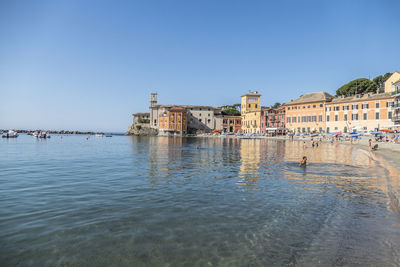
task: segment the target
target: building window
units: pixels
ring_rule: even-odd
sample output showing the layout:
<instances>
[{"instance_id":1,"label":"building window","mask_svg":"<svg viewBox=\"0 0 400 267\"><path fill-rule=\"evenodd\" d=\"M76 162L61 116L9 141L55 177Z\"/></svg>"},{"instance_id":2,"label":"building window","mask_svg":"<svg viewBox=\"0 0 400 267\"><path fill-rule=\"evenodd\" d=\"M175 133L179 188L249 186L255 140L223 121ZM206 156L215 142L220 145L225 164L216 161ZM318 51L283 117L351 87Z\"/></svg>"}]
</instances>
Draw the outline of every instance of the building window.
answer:
<instances>
[{"instance_id":1,"label":"building window","mask_svg":"<svg viewBox=\"0 0 400 267\"><path fill-rule=\"evenodd\" d=\"M199 113L200 118L201 117L201 113Z\"/></svg>"},{"instance_id":2,"label":"building window","mask_svg":"<svg viewBox=\"0 0 400 267\"><path fill-rule=\"evenodd\" d=\"M317 121L317 116L312 116L312 121L315 122Z\"/></svg>"},{"instance_id":3,"label":"building window","mask_svg":"<svg viewBox=\"0 0 400 267\"><path fill-rule=\"evenodd\" d=\"M363 120L367 120L367 113L364 113L363 116Z\"/></svg>"},{"instance_id":4,"label":"building window","mask_svg":"<svg viewBox=\"0 0 400 267\"><path fill-rule=\"evenodd\" d=\"M308 105L308 109L309 108L312 106Z\"/></svg>"},{"instance_id":5,"label":"building window","mask_svg":"<svg viewBox=\"0 0 400 267\"><path fill-rule=\"evenodd\" d=\"M290 110L290 107L288 107L288 110Z\"/></svg>"},{"instance_id":6,"label":"building window","mask_svg":"<svg viewBox=\"0 0 400 267\"><path fill-rule=\"evenodd\" d=\"M379 116L379 112L376 112L376 119L379 120L380 114Z\"/></svg>"},{"instance_id":7,"label":"building window","mask_svg":"<svg viewBox=\"0 0 400 267\"><path fill-rule=\"evenodd\" d=\"M251 108L251 104L248 104L248 107Z\"/></svg>"},{"instance_id":8,"label":"building window","mask_svg":"<svg viewBox=\"0 0 400 267\"><path fill-rule=\"evenodd\" d=\"M358 120L358 114L352 114L352 120Z\"/></svg>"},{"instance_id":9,"label":"building window","mask_svg":"<svg viewBox=\"0 0 400 267\"><path fill-rule=\"evenodd\" d=\"M388 119L392 119L392 112L390 110L388 113Z\"/></svg>"},{"instance_id":10,"label":"building window","mask_svg":"<svg viewBox=\"0 0 400 267\"><path fill-rule=\"evenodd\" d=\"M316 105L313 105L313 108L316 108Z\"/></svg>"},{"instance_id":11,"label":"building window","mask_svg":"<svg viewBox=\"0 0 400 267\"><path fill-rule=\"evenodd\" d=\"M291 123L291 118L289 116L287 119L287 123Z\"/></svg>"},{"instance_id":12,"label":"building window","mask_svg":"<svg viewBox=\"0 0 400 267\"><path fill-rule=\"evenodd\" d=\"M322 122L323 118L323 116L321 115L319 115L319 122Z\"/></svg>"},{"instance_id":13,"label":"building window","mask_svg":"<svg viewBox=\"0 0 400 267\"><path fill-rule=\"evenodd\" d=\"M323 107L323 104L320 104L320 107Z\"/></svg>"},{"instance_id":14,"label":"building window","mask_svg":"<svg viewBox=\"0 0 400 267\"><path fill-rule=\"evenodd\" d=\"M340 109L340 107L339 106L335 106L334 109L334 111L339 111Z\"/></svg>"},{"instance_id":15,"label":"building window","mask_svg":"<svg viewBox=\"0 0 400 267\"><path fill-rule=\"evenodd\" d=\"M296 123L296 117L293 117L292 119L293 123Z\"/></svg>"},{"instance_id":16,"label":"building window","mask_svg":"<svg viewBox=\"0 0 400 267\"><path fill-rule=\"evenodd\" d=\"M208 113L208 117L210 117L210 113Z\"/></svg>"},{"instance_id":17,"label":"building window","mask_svg":"<svg viewBox=\"0 0 400 267\"><path fill-rule=\"evenodd\" d=\"M330 116L328 115L327 115L327 122L331 121L330 120Z\"/></svg>"},{"instance_id":18,"label":"building window","mask_svg":"<svg viewBox=\"0 0 400 267\"><path fill-rule=\"evenodd\" d=\"M348 119L348 115L346 114L344 114L344 121L347 121Z\"/></svg>"},{"instance_id":19,"label":"building window","mask_svg":"<svg viewBox=\"0 0 400 267\"><path fill-rule=\"evenodd\" d=\"M303 109L305 109L305 106L303 106Z\"/></svg>"},{"instance_id":20,"label":"building window","mask_svg":"<svg viewBox=\"0 0 400 267\"><path fill-rule=\"evenodd\" d=\"M379 106L379 102L376 103L376 108L379 108L380 104Z\"/></svg>"},{"instance_id":21,"label":"building window","mask_svg":"<svg viewBox=\"0 0 400 267\"><path fill-rule=\"evenodd\" d=\"M202 122L202 119L199 119L199 122Z\"/></svg>"},{"instance_id":22,"label":"building window","mask_svg":"<svg viewBox=\"0 0 400 267\"><path fill-rule=\"evenodd\" d=\"M255 108L257 108L257 104L255 104Z\"/></svg>"},{"instance_id":23,"label":"building window","mask_svg":"<svg viewBox=\"0 0 400 267\"><path fill-rule=\"evenodd\" d=\"M354 104L356 105L352 105L352 109L355 110L359 109L358 108L358 104Z\"/></svg>"},{"instance_id":24,"label":"building window","mask_svg":"<svg viewBox=\"0 0 400 267\"><path fill-rule=\"evenodd\" d=\"M335 121L338 121L338 115L335 115Z\"/></svg>"},{"instance_id":25,"label":"building window","mask_svg":"<svg viewBox=\"0 0 400 267\"><path fill-rule=\"evenodd\" d=\"M327 127L327 133L330 133L330 129L331 128Z\"/></svg>"},{"instance_id":26,"label":"building window","mask_svg":"<svg viewBox=\"0 0 400 267\"><path fill-rule=\"evenodd\" d=\"M208 123L210 123L210 121L212 120L208 119Z\"/></svg>"}]
</instances>

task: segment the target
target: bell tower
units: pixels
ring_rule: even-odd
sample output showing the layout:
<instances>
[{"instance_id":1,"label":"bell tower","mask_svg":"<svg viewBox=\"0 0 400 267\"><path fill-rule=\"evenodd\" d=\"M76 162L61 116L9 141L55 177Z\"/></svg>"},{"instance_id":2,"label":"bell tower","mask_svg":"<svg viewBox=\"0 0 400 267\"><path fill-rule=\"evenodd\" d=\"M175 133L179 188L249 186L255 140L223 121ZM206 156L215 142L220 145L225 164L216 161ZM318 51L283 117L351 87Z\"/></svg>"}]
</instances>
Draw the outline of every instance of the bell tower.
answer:
<instances>
[{"instance_id":1,"label":"bell tower","mask_svg":"<svg viewBox=\"0 0 400 267\"><path fill-rule=\"evenodd\" d=\"M150 102L150 107L154 107L157 103L157 93L151 93Z\"/></svg>"}]
</instances>

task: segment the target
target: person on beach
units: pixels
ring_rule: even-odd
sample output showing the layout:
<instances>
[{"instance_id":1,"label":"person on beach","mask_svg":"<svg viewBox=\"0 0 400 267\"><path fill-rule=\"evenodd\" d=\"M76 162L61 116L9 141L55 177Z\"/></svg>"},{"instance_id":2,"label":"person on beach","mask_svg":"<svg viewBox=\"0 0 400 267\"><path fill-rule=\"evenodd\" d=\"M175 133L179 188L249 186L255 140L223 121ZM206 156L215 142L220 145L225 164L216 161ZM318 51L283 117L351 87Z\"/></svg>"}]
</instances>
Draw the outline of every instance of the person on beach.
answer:
<instances>
[{"instance_id":1,"label":"person on beach","mask_svg":"<svg viewBox=\"0 0 400 267\"><path fill-rule=\"evenodd\" d=\"M312 143L312 146L314 149L315 145L314 140Z\"/></svg>"},{"instance_id":2,"label":"person on beach","mask_svg":"<svg viewBox=\"0 0 400 267\"><path fill-rule=\"evenodd\" d=\"M307 157L305 156L304 155L301 161L300 160L300 165L301 167L306 166L307 162Z\"/></svg>"},{"instance_id":3,"label":"person on beach","mask_svg":"<svg viewBox=\"0 0 400 267\"><path fill-rule=\"evenodd\" d=\"M307 142L303 141L303 148L306 148L306 143Z\"/></svg>"}]
</instances>

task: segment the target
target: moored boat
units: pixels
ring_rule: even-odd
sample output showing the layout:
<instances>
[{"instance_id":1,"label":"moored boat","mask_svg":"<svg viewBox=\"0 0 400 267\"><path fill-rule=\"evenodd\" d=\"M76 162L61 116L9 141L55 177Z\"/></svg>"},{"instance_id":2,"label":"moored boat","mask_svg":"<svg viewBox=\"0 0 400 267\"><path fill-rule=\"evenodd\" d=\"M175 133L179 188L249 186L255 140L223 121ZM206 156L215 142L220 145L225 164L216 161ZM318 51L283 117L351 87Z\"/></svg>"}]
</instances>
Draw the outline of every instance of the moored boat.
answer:
<instances>
[{"instance_id":1,"label":"moored boat","mask_svg":"<svg viewBox=\"0 0 400 267\"><path fill-rule=\"evenodd\" d=\"M14 138L18 137L18 133L12 130L9 130L8 132L2 135L2 138Z\"/></svg>"}]
</instances>

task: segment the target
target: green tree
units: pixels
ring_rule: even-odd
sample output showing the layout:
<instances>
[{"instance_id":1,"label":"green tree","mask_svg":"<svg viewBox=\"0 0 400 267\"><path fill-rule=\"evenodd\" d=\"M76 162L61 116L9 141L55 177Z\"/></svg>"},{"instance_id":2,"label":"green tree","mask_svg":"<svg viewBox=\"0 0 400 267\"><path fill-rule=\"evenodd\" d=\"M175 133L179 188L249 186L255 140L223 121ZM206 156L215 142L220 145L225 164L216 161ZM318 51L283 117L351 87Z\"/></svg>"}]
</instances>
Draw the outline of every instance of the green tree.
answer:
<instances>
[{"instance_id":1,"label":"green tree","mask_svg":"<svg viewBox=\"0 0 400 267\"><path fill-rule=\"evenodd\" d=\"M389 72L387 74L386 72L383 76L383 82L387 82L385 81L394 73Z\"/></svg>"},{"instance_id":2,"label":"green tree","mask_svg":"<svg viewBox=\"0 0 400 267\"><path fill-rule=\"evenodd\" d=\"M240 116L241 114L237 109L233 108L227 108L229 109L225 109L221 111L222 116L223 115L236 116Z\"/></svg>"},{"instance_id":3,"label":"green tree","mask_svg":"<svg viewBox=\"0 0 400 267\"><path fill-rule=\"evenodd\" d=\"M277 108L281 106L281 103L277 102L271 107L276 108Z\"/></svg>"},{"instance_id":4,"label":"green tree","mask_svg":"<svg viewBox=\"0 0 400 267\"><path fill-rule=\"evenodd\" d=\"M383 92L384 88L384 84L388 78L393 74L389 72L387 74L386 72L383 76L381 75L378 76L373 79L373 82L377 85L381 92Z\"/></svg>"},{"instance_id":5,"label":"green tree","mask_svg":"<svg viewBox=\"0 0 400 267\"><path fill-rule=\"evenodd\" d=\"M362 93L376 92L378 88L378 85L374 82L368 79L364 78L360 78L349 82L338 89L337 88L336 95L338 96L342 95L349 96Z\"/></svg>"}]
</instances>

